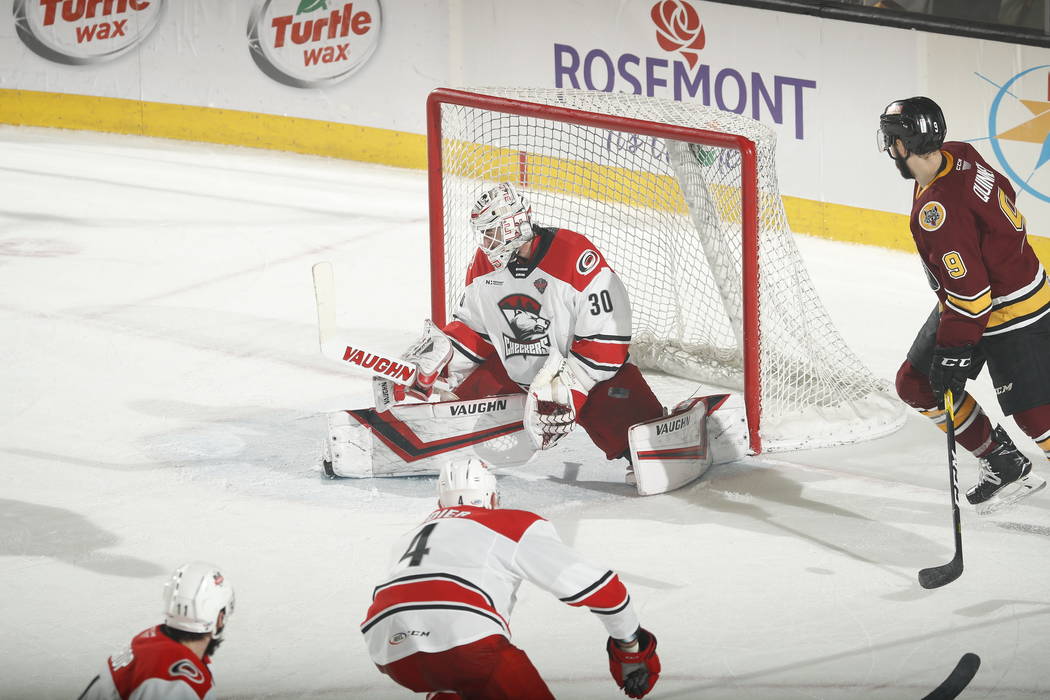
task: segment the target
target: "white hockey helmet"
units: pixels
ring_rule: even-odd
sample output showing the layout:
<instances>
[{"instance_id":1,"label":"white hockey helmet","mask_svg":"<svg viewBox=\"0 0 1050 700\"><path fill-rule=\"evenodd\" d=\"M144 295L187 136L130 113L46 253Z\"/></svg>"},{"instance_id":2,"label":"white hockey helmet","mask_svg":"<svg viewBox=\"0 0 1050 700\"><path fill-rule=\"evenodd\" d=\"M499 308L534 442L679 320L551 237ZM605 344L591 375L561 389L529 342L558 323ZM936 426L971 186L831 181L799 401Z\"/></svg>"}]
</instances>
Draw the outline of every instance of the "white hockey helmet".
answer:
<instances>
[{"instance_id":1,"label":"white hockey helmet","mask_svg":"<svg viewBox=\"0 0 1050 700\"><path fill-rule=\"evenodd\" d=\"M163 596L165 624L172 628L194 633L210 633L215 640L219 640L234 609L234 593L231 585L214 565L201 562L193 562L182 565L174 571L164 588Z\"/></svg>"},{"instance_id":2,"label":"white hockey helmet","mask_svg":"<svg viewBox=\"0 0 1050 700\"><path fill-rule=\"evenodd\" d=\"M439 506L443 508L467 505L492 509L499 507L499 493L496 478L480 459L472 458L465 460L457 460L446 462L440 469L438 483Z\"/></svg>"},{"instance_id":3,"label":"white hockey helmet","mask_svg":"<svg viewBox=\"0 0 1050 700\"><path fill-rule=\"evenodd\" d=\"M471 224L480 235L480 246L494 267L499 270L504 267L519 248L533 239L535 235L531 225L531 207L526 198L510 183L504 182L481 194L473 206L471 213Z\"/></svg>"}]
</instances>

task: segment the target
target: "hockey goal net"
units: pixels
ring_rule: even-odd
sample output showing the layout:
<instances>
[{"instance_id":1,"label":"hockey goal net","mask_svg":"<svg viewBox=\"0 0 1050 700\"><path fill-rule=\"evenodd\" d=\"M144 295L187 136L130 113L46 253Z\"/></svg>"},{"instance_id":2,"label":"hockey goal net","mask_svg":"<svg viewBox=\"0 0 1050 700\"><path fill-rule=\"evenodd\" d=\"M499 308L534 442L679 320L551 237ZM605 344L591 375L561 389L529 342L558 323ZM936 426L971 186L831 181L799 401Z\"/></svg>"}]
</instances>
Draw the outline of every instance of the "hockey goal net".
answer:
<instances>
[{"instance_id":1,"label":"hockey goal net","mask_svg":"<svg viewBox=\"0 0 1050 700\"><path fill-rule=\"evenodd\" d=\"M465 90L437 89L428 99L428 138L433 318L443 324L458 300L477 241L469 223L469 210L481 190L502 181L514 182L527 193L537 225L570 228L592 239L628 287L633 311L632 361L643 367L743 392L750 449L753 453L840 444L887 434L903 423L904 408L846 346L815 292L788 225L777 183L774 133L754 120L706 106L626 94L555 89L488 88Z\"/></svg>"}]
</instances>

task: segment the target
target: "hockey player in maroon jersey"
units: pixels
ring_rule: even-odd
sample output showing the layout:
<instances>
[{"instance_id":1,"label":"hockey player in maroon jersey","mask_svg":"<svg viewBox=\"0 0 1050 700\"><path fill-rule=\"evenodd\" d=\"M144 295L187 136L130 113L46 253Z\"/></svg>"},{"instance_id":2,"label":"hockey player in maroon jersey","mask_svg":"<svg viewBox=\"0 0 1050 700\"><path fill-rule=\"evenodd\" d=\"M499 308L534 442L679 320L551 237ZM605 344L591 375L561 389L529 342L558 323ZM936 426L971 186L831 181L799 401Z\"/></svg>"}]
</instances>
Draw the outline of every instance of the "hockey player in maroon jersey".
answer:
<instances>
[{"instance_id":1,"label":"hockey player in maroon jersey","mask_svg":"<svg viewBox=\"0 0 1050 700\"><path fill-rule=\"evenodd\" d=\"M547 228L532 223L530 204L514 186L504 182L480 195L471 212L471 224L479 236L480 246L468 270L464 295L442 334L427 334L405 355L421 368L409 394L424 400L430 396L435 378L446 370L453 393L460 399L476 399L498 394L527 392L525 427L541 450L551 447L578 423L610 460L629 456L628 427L663 415L663 408L636 366L627 359L633 318L625 286L598 250L585 236L567 229Z\"/></svg>"},{"instance_id":2,"label":"hockey player in maroon jersey","mask_svg":"<svg viewBox=\"0 0 1050 700\"><path fill-rule=\"evenodd\" d=\"M129 646L108 659L101 673L95 677L80 696L78 700L211 700L215 698L212 675L209 667L210 659L222 641L225 628L234 610L234 594L231 585L214 565L196 562L183 565L175 570L164 589L164 623L150 628L133 638Z\"/></svg>"},{"instance_id":3,"label":"hockey player in maroon jersey","mask_svg":"<svg viewBox=\"0 0 1050 700\"><path fill-rule=\"evenodd\" d=\"M896 378L899 396L945 429L944 391L952 391L957 441L979 458L979 482L965 494L980 514L990 512L1043 488L1045 481L1033 473L1030 460L1018 450L1002 426L993 427L978 403L965 390L966 380L975 378L987 363L1002 410L1050 456L1050 289L1044 269L1027 240L1026 221L1015 206L1015 191L1008 180L988 164L970 144L944 141L946 126L942 110L928 97L914 97L893 102L881 114L877 145L889 155L904 178L916 180L910 230L939 303L918 334Z\"/></svg>"},{"instance_id":4,"label":"hockey player in maroon jersey","mask_svg":"<svg viewBox=\"0 0 1050 700\"><path fill-rule=\"evenodd\" d=\"M509 622L519 585L526 579L552 593L568 605L587 608L597 615L609 634L606 646L611 676L629 697L642 698L654 687L661 669L654 635L641 628L627 591L614 572L589 565L559 539L551 523L528 511L500 509L496 480L480 460L447 462L440 470L438 509L396 544L390 576L374 589L372 604L361 626L371 657L381 672L411 690L437 698L541 700L554 697L525 653L511 644Z\"/></svg>"}]
</instances>

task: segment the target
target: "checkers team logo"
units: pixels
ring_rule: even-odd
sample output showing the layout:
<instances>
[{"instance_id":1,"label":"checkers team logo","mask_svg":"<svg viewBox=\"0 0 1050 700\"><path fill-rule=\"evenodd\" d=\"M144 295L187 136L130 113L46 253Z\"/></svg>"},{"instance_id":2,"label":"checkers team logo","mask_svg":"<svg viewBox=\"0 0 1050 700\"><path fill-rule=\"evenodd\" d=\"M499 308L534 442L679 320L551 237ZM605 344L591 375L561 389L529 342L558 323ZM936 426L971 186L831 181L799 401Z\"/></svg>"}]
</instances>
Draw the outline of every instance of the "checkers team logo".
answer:
<instances>
[{"instance_id":1,"label":"checkers team logo","mask_svg":"<svg viewBox=\"0 0 1050 700\"><path fill-rule=\"evenodd\" d=\"M14 0L13 9L16 32L23 43L36 54L53 62L71 65L93 64L115 59L142 43L156 27L164 8L164 0Z\"/></svg>"},{"instance_id":2,"label":"checkers team logo","mask_svg":"<svg viewBox=\"0 0 1050 700\"><path fill-rule=\"evenodd\" d=\"M548 332L551 321L541 316L542 305L536 300L524 294L511 294L500 300L498 305L513 335L504 334L504 360L516 356L544 356L550 353L551 342Z\"/></svg>"},{"instance_id":3,"label":"checkers team logo","mask_svg":"<svg viewBox=\"0 0 1050 700\"><path fill-rule=\"evenodd\" d=\"M1050 202L1050 173L1043 168L1050 160L1050 65L1042 65L1027 69L1013 76L1000 85L983 75L976 74L996 89L988 115L987 137L967 139L973 143L987 139L1002 171L1013 182L1019 193L1026 192L1044 202Z\"/></svg>"},{"instance_id":4,"label":"checkers team logo","mask_svg":"<svg viewBox=\"0 0 1050 700\"><path fill-rule=\"evenodd\" d=\"M277 82L297 88L314 88L327 86L344 80L363 66L370 58L378 46L382 14L379 0L257 0L258 4L251 16L248 28L249 49L253 59L262 72Z\"/></svg>"},{"instance_id":5,"label":"checkers team logo","mask_svg":"<svg viewBox=\"0 0 1050 700\"><path fill-rule=\"evenodd\" d=\"M699 58L699 51L704 48L706 41L705 30L698 13L692 5L684 0L662 0L652 6L650 14L657 30L656 35L657 42L664 51L679 51L691 69L695 68Z\"/></svg>"}]
</instances>

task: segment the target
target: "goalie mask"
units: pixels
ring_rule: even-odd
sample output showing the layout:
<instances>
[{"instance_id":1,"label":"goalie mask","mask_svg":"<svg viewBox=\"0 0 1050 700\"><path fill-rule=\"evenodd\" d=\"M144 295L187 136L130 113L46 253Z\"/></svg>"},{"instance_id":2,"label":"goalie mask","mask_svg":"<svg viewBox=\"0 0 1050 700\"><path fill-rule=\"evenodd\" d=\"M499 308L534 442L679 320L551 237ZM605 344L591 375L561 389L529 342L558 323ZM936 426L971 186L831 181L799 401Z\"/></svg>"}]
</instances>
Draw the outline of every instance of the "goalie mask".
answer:
<instances>
[{"instance_id":1,"label":"goalie mask","mask_svg":"<svg viewBox=\"0 0 1050 700\"><path fill-rule=\"evenodd\" d=\"M497 482L495 477L481 460L474 458L467 460L450 461L443 464L440 470L438 481L439 506L445 508L466 505L493 509L499 506L499 495Z\"/></svg>"},{"instance_id":2,"label":"goalie mask","mask_svg":"<svg viewBox=\"0 0 1050 700\"><path fill-rule=\"evenodd\" d=\"M481 235L480 246L495 269L503 269L520 247L533 239L534 233L531 224L531 207L525 197L510 183L501 183L496 187L483 193L475 203L471 212L471 225Z\"/></svg>"},{"instance_id":3,"label":"goalie mask","mask_svg":"<svg viewBox=\"0 0 1050 700\"><path fill-rule=\"evenodd\" d=\"M918 96L892 102L886 107L880 118L880 125L877 135L877 147L882 151L886 151L893 160L904 178L909 179L914 178L905 162L909 154L921 155L938 150L944 142L946 127L945 119L939 106L930 98ZM895 153L893 145L897 139L901 140L907 153L903 158Z\"/></svg>"},{"instance_id":4,"label":"goalie mask","mask_svg":"<svg viewBox=\"0 0 1050 700\"><path fill-rule=\"evenodd\" d=\"M210 633L215 641L221 640L227 622L232 615L234 607L234 593L230 584L215 566L200 561L179 566L166 583L163 594L165 624L172 628L193 633Z\"/></svg>"}]
</instances>

